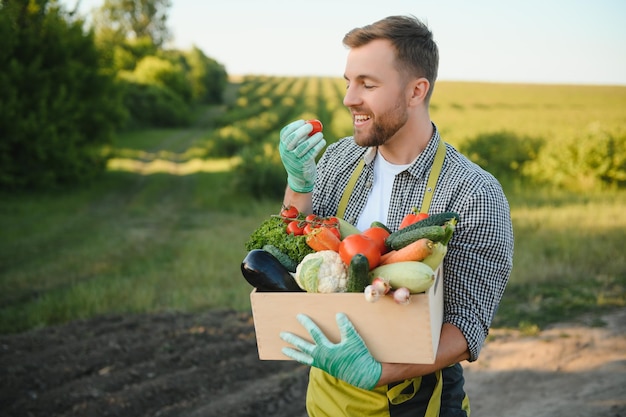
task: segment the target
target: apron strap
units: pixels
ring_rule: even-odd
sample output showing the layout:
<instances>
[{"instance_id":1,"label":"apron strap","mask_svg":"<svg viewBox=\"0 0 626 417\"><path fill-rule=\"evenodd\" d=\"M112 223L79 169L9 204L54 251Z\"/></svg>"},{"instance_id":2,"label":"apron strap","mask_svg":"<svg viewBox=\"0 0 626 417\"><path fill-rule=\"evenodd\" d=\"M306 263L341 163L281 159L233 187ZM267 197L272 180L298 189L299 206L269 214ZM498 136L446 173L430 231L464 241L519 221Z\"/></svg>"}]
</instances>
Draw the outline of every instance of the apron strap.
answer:
<instances>
[{"instance_id":1,"label":"apron strap","mask_svg":"<svg viewBox=\"0 0 626 417\"><path fill-rule=\"evenodd\" d=\"M439 176L441 172L446 152L446 147L443 141L440 140L438 146L438 147L429 176L420 211L422 213L428 213L434 192Z\"/></svg>"},{"instance_id":2,"label":"apron strap","mask_svg":"<svg viewBox=\"0 0 626 417\"><path fill-rule=\"evenodd\" d=\"M446 152L446 147L444 142L440 140L433 164L430 171L428 180L421 207L420 212L424 213L428 213L438 178L441 172ZM365 166L365 161L361 158L357 166L353 172L345 188L338 206L336 215L343 219L345 214L349 199L354 189L356 183Z\"/></svg>"},{"instance_id":3,"label":"apron strap","mask_svg":"<svg viewBox=\"0 0 626 417\"><path fill-rule=\"evenodd\" d=\"M443 386L443 379L442 370L438 370L435 372L436 378L436 384L432 395L429 401L427 409L424 417L439 417L440 410L441 406L441 401Z\"/></svg>"},{"instance_id":4,"label":"apron strap","mask_svg":"<svg viewBox=\"0 0 626 417\"><path fill-rule=\"evenodd\" d=\"M356 183L359 177L365 166L365 162L363 158L361 158L356 168L353 172L345 188L337 210L337 217L344 218L346 207L347 209L348 202Z\"/></svg>"},{"instance_id":5,"label":"apron strap","mask_svg":"<svg viewBox=\"0 0 626 417\"><path fill-rule=\"evenodd\" d=\"M416 377L404 381L388 390L387 395L389 402L393 405L397 405L405 402L413 398L420 388L422 379L421 377ZM436 382L432 394L429 400L427 408L424 417L438 417L441 409L441 401L443 386L443 379L442 370L438 370L435 372ZM412 391L403 394L404 390L413 384Z\"/></svg>"}]
</instances>

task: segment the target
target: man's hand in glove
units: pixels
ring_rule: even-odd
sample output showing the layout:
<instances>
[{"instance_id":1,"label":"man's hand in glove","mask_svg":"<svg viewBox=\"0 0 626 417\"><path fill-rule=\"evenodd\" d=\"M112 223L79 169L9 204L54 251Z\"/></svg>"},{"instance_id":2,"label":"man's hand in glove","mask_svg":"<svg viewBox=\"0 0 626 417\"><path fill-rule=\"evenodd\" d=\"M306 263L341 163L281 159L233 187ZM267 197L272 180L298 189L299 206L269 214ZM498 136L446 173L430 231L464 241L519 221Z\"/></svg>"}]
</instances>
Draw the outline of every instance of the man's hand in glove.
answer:
<instances>
[{"instance_id":1,"label":"man's hand in glove","mask_svg":"<svg viewBox=\"0 0 626 417\"><path fill-rule=\"evenodd\" d=\"M309 137L309 134L313 131L313 126L303 120L298 120L289 124L282 129L280 133L280 137L279 150L282 161L288 175L287 180L289 187L294 191L300 193L307 193L312 191L317 175L315 158L319 152L323 149L326 144L322 132L318 132Z\"/></svg>"},{"instance_id":2,"label":"man's hand in glove","mask_svg":"<svg viewBox=\"0 0 626 417\"><path fill-rule=\"evenodd\" d=\"M377 385L382 373L382 364L374 359L358 333L346 315L338 312L336 319L341 335L341 340L338 344L331 343L316 324L306 315L300 314L296 318L310 334L315 343L315 345L289 332L283 332L279 335L283 340L295 346L298 350L287 347L283 348L282 353L303 364L316 367L335 377L362 389L371 390Z\"/></svg>"}]
</instances>

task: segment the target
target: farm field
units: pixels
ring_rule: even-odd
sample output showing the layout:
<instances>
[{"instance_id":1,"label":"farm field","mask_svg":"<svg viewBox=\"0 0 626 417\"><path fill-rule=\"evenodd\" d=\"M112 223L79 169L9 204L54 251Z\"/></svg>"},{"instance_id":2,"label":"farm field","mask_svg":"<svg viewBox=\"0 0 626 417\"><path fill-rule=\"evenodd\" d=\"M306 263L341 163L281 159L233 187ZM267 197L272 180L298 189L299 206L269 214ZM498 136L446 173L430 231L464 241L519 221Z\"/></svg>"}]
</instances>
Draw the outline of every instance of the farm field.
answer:
<instances>
[{"instance_id":1,"label":"farm field","mask_svg":"<svg viewBox=\"0 0 626 417\"><path fill-rule=\"evenodd\" d=\"M319 118L324 123L326 139L335 140L350 133L350 118L341 103L343 80L328 78L248 77L232 88L227 106L206 110L206 116L191 128L127 132L118 136L106 175L89 187L0 196L0 353L2 380L0 415L160 415L164 416L223 415L303 415L304 369L289 362L258 362L249 312L249 286L238 271L247 237L266 216L278 211L284 179L275 145L280 127L297 118ZM624 252L626 191L609 187L593 190L557 190L509 177L503 183L511 204L516 240L515 266L509 286L495 320L494 349L510 337L545 343L541 335L567 321L573 328L582 325L605 332L586 339L576 331L562 330L574 342L583 340L580 356L598 354L591 349L607 338L615 342L616 352L624 352L623 314L626 297L626 256ZM432 117L446 140L458 148L479 135L506 131L518 138L564 141L602 129L619 137L626 125L626 87L515 85L441 82L434 92ZM567 415L625 416L624 389L616 388L586 414L574 414L575 407ZM605 372L613 363L614 381L625 381L624 357L617 354L602 362ZM547 411L516 415L560 415Z\"/></svg>"}]
</instances>

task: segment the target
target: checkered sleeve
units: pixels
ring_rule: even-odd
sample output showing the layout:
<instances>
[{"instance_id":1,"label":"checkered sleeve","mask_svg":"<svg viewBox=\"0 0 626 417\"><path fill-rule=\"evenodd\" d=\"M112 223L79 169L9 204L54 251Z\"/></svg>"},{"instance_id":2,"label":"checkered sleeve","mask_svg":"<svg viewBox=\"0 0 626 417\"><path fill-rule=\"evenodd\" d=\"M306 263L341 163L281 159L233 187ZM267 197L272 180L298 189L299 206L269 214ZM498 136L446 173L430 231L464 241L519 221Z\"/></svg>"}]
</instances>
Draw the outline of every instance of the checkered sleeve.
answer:
<instances>
[{"instance_id":1,"label":"checkered sleeve","mask_svg":"<svg viewBox=\"0 0 626 417\"><path fill-rule=\"evenodd\" d=\"M444 321L452 324L459 328L466 338L470 353L470 361L476 360L488 334L491 323L504 292L512 268L513 246L513 233L510 216L510 208L501 187L495 180L474 187L459 209L460 221L449 245L448 252L444 260L444 282L445 288Z\"/></svg>"}]
</instances>

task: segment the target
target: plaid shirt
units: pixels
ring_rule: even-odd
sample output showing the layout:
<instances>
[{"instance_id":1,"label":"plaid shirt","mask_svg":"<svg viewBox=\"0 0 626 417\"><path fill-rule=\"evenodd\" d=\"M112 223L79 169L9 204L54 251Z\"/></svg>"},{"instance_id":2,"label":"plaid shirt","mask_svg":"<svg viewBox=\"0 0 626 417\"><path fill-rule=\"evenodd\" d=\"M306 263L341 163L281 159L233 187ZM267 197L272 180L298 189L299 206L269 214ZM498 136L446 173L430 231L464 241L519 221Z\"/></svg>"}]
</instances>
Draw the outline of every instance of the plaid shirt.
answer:
<instances>
[{"instance_id":1,"label":"plaid shirt","mask_svg":"<svg viewBox=\"0 0 626 417\"><path fill-rule=\"evenodd\" d=\"M444 259L444 321L452 324L461 330L467 341L470 353L470 361L476 360L483 345L512 269L513 253L513 233L508 202L498 181L490 174L469 160L450 145L446 143L446 155L429 210L431 214L450 211L458 212L460 218ZM365 159L365 166L355 185L344 218L355 225L365 205L373 180L373 162L376 156L376 148L364 148L355 144L352 137L346 137L330 145L317 164L318 175L313 192L313 213L324 216L335 215L343 192L361 157ZM434 134L426 148L409 168L396 176L391 196L387 225L392 230L397 230L402 219L414 207L420 207L440 137L435 125Z\"/></svg>"}]
</instances>

